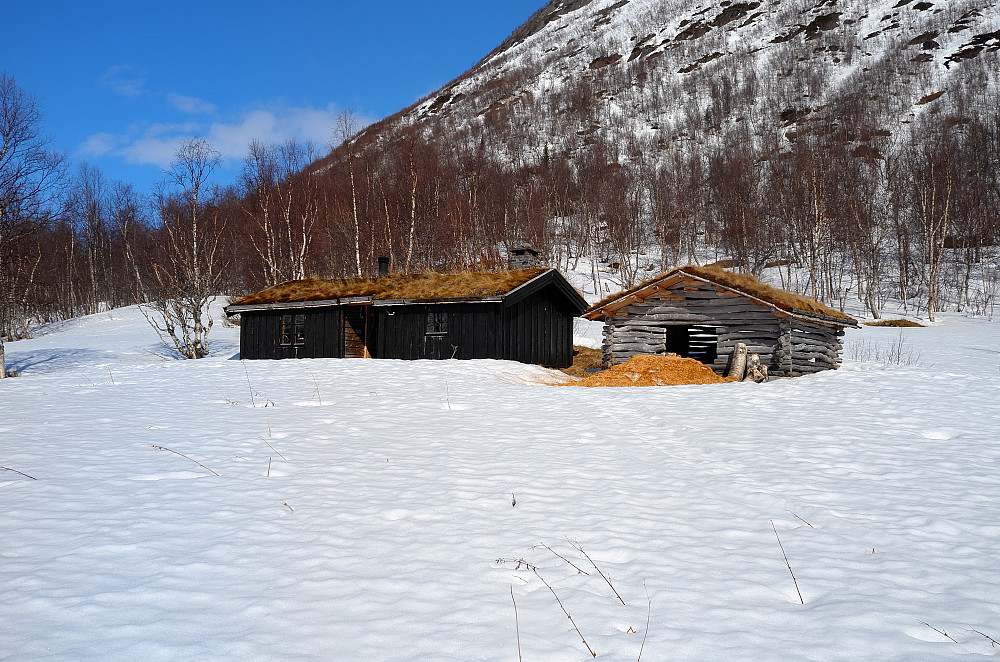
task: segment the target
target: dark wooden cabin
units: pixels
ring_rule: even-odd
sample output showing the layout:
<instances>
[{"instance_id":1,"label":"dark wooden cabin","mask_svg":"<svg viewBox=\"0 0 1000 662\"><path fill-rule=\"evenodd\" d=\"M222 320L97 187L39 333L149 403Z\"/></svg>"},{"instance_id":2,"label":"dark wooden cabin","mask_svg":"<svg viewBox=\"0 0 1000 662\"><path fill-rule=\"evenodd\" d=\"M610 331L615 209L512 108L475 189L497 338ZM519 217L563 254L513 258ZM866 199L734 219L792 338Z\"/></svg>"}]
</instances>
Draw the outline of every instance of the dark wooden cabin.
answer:
<instances>
[{"instance_id":1,"label":"dark wooden cabin","mask_svg":"<svg viewBox=\"0 0 1000 662\"><path fill-rule=\"evenodd\" d=\"M240 358L253 359L312 358L476 359L495 358L556 367L571 366L573 321L586 307L586 302L557 270L541 268L492 273L389 275L373 279L304 280L285 283L241 299L226 308L227 315L241 315Z\"/></svg>"},{"instance_id":2,"label":"dark wooden cabin","mask_svg":"<svg viewBox=\"0 0 1000 662\"><path fill-rule=\"evenodd\" d=\"M770 376L794 376L838 368L841 363L842 339L845 327L857 327L857 322L848 316L811 299L762 284L752 277L728 272L718 268L687 266L670 271L597 303L583 314L584 318L604 321L603 359L605 368L622 363L633 355L673 353L697 359L724 375L738 343L745 344L749 353L757 353Z\"/></svg>"}]
</instances>

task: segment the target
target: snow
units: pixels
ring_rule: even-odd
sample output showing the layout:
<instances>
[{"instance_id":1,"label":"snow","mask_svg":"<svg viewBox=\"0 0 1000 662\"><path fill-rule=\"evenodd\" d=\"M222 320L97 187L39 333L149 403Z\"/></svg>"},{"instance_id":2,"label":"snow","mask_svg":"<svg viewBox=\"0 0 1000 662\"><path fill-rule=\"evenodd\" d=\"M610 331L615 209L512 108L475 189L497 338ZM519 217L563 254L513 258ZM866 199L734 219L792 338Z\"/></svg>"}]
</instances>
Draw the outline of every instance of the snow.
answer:
<instances>
[{"instance_id":1,"label":"snow","mask_svg":"<svg viewBox=\"0 0 1000 662\"><path fill-rule=\"evenodd\" d=\"M604 660L687 660L953 660L997 655L986 635L999 639L997 593L1000 580L1000 528L994 513L999 499L1000 335L994 322L946 314L924 329L865 328L849 332L843 370L770 383L625 389L584 389L543 385L559 373L510 362L324 360L239 362L237 329L215 325L211 358L181 361L162 348L137 311L126 308L41 329L34 339L7 344L8 360L23 376L0 381L0 465L35 478L0 470L0 660L519 660L591 660L582 638ZM852 347L886 347L902 338L913 366L850 360Z\"/></svg>"}]
</instances>

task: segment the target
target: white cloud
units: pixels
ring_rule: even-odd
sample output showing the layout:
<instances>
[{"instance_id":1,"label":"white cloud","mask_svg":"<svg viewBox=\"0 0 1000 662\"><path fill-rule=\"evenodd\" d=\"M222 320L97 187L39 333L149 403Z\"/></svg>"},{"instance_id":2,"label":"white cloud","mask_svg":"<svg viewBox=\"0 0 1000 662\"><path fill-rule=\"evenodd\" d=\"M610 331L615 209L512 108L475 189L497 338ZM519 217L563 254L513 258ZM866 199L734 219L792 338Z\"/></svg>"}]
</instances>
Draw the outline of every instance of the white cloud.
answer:
<instances>
[{"instance_id":1,"label":"white cloud","mask_svg":"<svg viewBox=\"0 0 1000 662\"><path fill-rule=\"evenodd\" d=\"M174 93L169 93L167 97L168 102L177 110L183 113L196 115L205 114L212 114L216 112L216 106L210 102L194 97L187 96Z\"/></svg>"},{"instance_id":2,"label":"white cloud","mask_svg":"<svg viewBox=\"0 0 1000 662\"><path fill-rule=\"evenodd\" d=\"M83 143L79 146L79 151L82 155L89 156L102 156L114 150L120 143L120 139L112 134L106 133L99 133L91 136Z\"/></svg>"},{"instance_id":3,"label":"white cloud","mask_svg":"<svg viewBox=\"0 0 1000 662\"><path fill-rule=\"evenodd\" d=\"M157 123L133 128L127 133L120 135L101 133L90 136L78 149L85 154L117 157L128 163L168 167L178 145L185 140L196 137L205 137L230 165L237 163L246 155L248 145L254 139L271 143L279 143L289 139L314 143L322 153L332 139L336 117L342 110L333 103L323 108L305 107L289 107L279 103L270 106L251 109L226 121L206 122L193 119L183 123ZM187 97L179 97L196 103L192 107L215 107L205 102ZM358 127L366 125L371 121L367 118L357 117ZM171 100L176 109L179 105Z\"/></svg>"},{"instance_id":4,"label":"white cloud","mask_svg":"<svg viewBox=\"0 0 1000 662\"><path fill-rule=\"evenodd\" d=\"M114 65L107 70L99 77L99 84L124 96L136 97L142 94L146 78L145 73L142 69L134 65Z\"/></svg>"}]
</instances>

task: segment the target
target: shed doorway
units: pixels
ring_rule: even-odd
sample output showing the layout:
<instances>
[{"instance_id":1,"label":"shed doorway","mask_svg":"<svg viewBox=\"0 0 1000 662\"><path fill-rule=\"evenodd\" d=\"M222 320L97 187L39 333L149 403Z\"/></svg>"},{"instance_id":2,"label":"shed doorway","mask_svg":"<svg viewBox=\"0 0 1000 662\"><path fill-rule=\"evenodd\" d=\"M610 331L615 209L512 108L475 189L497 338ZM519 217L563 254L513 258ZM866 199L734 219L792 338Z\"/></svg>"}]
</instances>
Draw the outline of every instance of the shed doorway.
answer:
<instances>
[{"instance_id":1,"label":"shed doorway","mask_svg":"<svg viewBox=\"0 0 1000 662\"><path fill-rule=\"evenodd\" d=\"M343 307L343 324L344 358L371 358L368 347L369 343L371 322L370 307L366 305L356 305Z\"/></svg>"},{"instance_id":2,"label":"shed doorway","mask_svg":"<svg viewBox=\"0 0 1000 662\"><path fill-rule=\"evenodd\" d=\"M664 349L666 353L674 353L684 357L692 358L711 366L717 358L719 336L717 327L701 325L671 325L665 327Z\"/></svg>"}]
</instances>

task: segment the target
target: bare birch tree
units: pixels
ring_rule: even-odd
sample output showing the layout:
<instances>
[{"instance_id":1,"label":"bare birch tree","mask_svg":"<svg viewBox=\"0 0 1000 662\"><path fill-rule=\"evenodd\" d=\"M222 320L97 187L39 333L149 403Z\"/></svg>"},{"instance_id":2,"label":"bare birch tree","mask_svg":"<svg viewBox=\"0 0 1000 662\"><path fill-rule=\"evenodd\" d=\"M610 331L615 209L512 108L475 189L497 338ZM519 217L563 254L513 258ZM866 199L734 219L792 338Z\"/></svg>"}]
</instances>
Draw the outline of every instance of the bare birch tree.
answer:
<instances>
[{"instance_id":1,"label":"bare birch tree","mask_svg":"<svg viewBox=\"0 0 1000 662\"><path fill-rule=\"evenodd\" d=\"M205 139L195 138L181 144L167 173L167 181L156 197L161 224L162 242L162 259L153 264L155 294L147 310L141 306L147 320L166 346L191 359L201 358L209 354L208 334L214 324L208 305L218 292L222 271L217 262L224 227L218 213L206 204L206 186L211 173L221 162L221 155Z\"/></svg>"},{"instance_id":2,"label":"bare birch tree","mask_svg":"<svg viewBox=\"0 0 1000 662\"><path fill-rule=\"evenodd\" d=\"M351 197L351 212L353 224L353 245L356 275L362 277L361 248L361 231L358 206L358 190L355 175L355 161L353 151L348 145L347 156ZM358 126L356 118L345 109L337 116L335 131L335 138L343 144L347 143L357 134Z\"/></svg>"},{"instance_id":3,"label":"bare birch tree","mask_svg":"<svg viewBox=\"0 0 1000 662\"><path fill-rule=\"evenodd\" d=\"M34 96L20 89L13 78L4 72L0 72L0 379L6 376L4 336L12 340L14 319L19 307L14 282L19 260L25 257L21 244L38 230L44 216L42 209L62 171L62 158L48 149L48 139L41 134L41 114Z\"/></svg>"}]
</instances>

